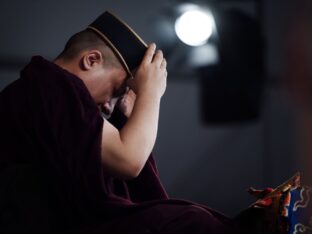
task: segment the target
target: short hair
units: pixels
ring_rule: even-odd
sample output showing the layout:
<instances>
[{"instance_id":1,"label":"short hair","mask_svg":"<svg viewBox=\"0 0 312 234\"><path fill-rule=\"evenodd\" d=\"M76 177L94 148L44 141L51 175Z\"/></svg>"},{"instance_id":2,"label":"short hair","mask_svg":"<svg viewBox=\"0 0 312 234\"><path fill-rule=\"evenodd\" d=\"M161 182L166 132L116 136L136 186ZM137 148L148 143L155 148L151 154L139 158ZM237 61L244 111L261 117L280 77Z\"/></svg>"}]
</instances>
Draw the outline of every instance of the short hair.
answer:
<instances>
[{"instance_id":1,"label":"short hair","mask_svg":"<svg viewBox=\"0 0 312 234\"><path fill-rule=\"evenodd\" d=\"M79 55L82 52L86 50L91 50L95 49L100 51L105 58L103 64L104 66L121 67L123 67L122 66L117 57L111 49L102 38L101 38L94 32L88 29L86 29L82 31L77 33L70 37L61 53L57 58L60 58L66 60L64 61L69 61L73 59Z\"/></svg>"}]
</instances>

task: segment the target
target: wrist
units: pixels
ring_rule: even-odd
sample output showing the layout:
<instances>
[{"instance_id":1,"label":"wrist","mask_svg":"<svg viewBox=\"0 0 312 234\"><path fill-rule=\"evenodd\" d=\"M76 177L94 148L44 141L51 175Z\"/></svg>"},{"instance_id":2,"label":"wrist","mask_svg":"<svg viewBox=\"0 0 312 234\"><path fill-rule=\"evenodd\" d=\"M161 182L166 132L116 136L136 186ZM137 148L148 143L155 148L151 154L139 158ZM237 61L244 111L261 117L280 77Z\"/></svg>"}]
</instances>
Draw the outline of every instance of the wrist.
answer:
<instances>
[{"instance_id":1,"label":"wrist","mask_svg":"<svg viewBox=\"0 0 312 234\"><path fill-rule=\"evenodd\" d=\"M156 100L160 100L162 96L159 92L153 91L146 89L143 90L136 93L136 98L140 98L149 99L147 100L152 99L156 101Z\"/></svg>"}]
</instances>

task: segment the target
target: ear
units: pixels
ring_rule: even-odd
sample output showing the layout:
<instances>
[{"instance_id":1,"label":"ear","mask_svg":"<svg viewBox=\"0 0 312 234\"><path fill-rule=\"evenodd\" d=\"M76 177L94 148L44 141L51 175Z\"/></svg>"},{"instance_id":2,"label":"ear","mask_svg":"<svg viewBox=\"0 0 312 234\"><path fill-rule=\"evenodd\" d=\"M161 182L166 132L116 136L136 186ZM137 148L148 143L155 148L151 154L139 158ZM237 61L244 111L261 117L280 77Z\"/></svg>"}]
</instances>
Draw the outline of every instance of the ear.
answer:
<instances>
[{"instance_id":1,"label":"ear","mask_svg":"<svg viewBox=\"0 0 312 234\"><path fill-rule=\"evenodd\" d=\"M101 65L102 67L103 62L103 58L102 53L98 50L91 50L89 51L88 51L84 54L83 54L81 62L82 68L84 70L90 70L96 66Z\"/></svg>"}]
</instances>

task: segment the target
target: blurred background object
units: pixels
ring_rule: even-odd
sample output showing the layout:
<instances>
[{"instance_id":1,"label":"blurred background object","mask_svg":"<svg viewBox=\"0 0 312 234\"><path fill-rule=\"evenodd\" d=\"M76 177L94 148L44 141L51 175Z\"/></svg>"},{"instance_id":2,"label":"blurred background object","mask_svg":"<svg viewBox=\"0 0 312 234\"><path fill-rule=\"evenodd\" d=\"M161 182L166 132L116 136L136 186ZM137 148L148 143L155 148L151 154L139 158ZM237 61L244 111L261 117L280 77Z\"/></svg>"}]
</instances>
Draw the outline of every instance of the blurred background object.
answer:
<instances>
[{"instance_id":1,"label":"blurred background object","mask_svg":"<svg viewBox=\"0 0 312 234\"><path fill-rule=\"evenodd\" d=\"M312 43L311 45L312 37L312 2L307 0L302 0L297 3L292 2L291 7L292 11L288 15L287 19L288 26L286 30L286 39L284 43L284 68L283 73L285 87L296 111L296 118L297 142L297 160L301 168L305 175L304 180L306 184L312 185Z\"/></svg>"},{"instance_id":2,"label":"blurred background object","mask_svg":"<svg viewBox=\"0 0 312 234\"><path fill-rule=\"evenodd\" d=\"M275 187L304 166L297 156L297 133L294 123L295 108L290 102L283 86L285 66L285 43L289 33L289 18L295 10L294 5L300 6L302 1L280 0L213 0L209 1L137 0L128 1L114 0L101 1L97 0L65 0L61 3L47 0L35 0L29 1L5 0L0 2L1 13L0 18L1 35L0 40L0 89L19 77L19 72L28 62L31 56L39 54L52 61L62 49L67 39L74 33L83 29L101 13L106 10L114 12L130 24L146 42L155 42L164 52L168 62L168 87L162 102L159 130L155 153L162 180L170 195L203 203L230 215L234 215L254 201L246 192L247 187ZM195 19L193 14L199 11L200 23L191 23L193 31L190 38L194 39L196 31L204 34L195 42L183 38L184 31L176 33L185 19L191 14L191 20ZM198 29L199 25L207 19L206 28ZM194 12L185 15L188 10ZM191 45L185 44L183 40Z\"/></svg>"}]
</instances>

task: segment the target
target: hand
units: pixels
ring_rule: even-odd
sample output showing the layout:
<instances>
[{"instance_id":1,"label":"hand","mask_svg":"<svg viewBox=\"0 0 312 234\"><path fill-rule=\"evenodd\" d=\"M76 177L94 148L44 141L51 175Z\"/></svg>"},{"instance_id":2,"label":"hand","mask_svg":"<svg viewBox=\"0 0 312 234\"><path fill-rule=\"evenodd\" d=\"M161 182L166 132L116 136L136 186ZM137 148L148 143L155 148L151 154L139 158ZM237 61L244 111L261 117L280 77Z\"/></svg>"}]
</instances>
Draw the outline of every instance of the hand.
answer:
<instances>
[{"instance_id":1,"label":"hand","mask_svg":"<svg viewBox=\"0 0 312 234\"><path fill-rule=\"evenodd\" d=\"M271 188L267 188L263 190L258 190L251 187L251 188L248 189L248 193L252 195L258 199L253 205L253 206L262 207L267 207L271 206L272 202L273 202L272 197L266 197L274 190Z\"/></svg>"},{"instance_id":2,"label":"hand","mask_svg":"<svg viewBox=\"0 0 312 234\"><path fill-rule=\"evenodd\" d=\"M140 65L134 75L134 79L130 80L128 84L130 88L134 91L137 96L144 92L150 95L155 95L160 98L164 93L166 88L167 74L166 66L167 64L162 52L159 50L155 52L157 46L153 43L149 45L149 46Z\"/></svg>"},{"instance_id":3,"label":"hand","mask_svg":"<svg viewBox=\"0 0 312 234\"><path fill-rule=\"evenodd\" d=\"M117 104L117 108L127 117L129 118L132 112L133 108L136 99L136 95L130 88L126 93L119 101Z\"/></svg>"},{"instance_id":4,"label":"hand","mask_svg":"<svg viewBox=\"0 0 312 234\"><path fill-rule=\"evenodd\" d=\"M262 199L264 198L273 191L273 188L267 188L262 190L258 190L251 187L249 188L248 188L247 192L252 195L258 199Z\"/></svg>"}]
</instances>

